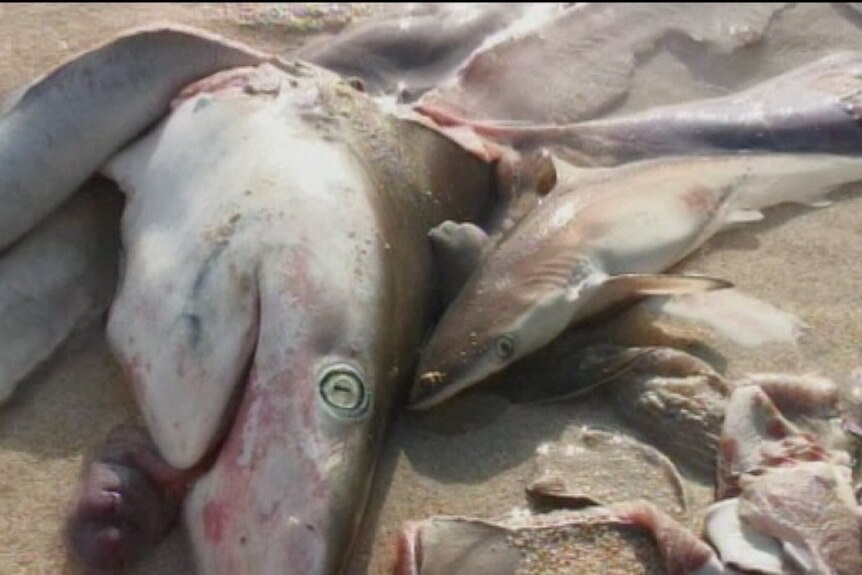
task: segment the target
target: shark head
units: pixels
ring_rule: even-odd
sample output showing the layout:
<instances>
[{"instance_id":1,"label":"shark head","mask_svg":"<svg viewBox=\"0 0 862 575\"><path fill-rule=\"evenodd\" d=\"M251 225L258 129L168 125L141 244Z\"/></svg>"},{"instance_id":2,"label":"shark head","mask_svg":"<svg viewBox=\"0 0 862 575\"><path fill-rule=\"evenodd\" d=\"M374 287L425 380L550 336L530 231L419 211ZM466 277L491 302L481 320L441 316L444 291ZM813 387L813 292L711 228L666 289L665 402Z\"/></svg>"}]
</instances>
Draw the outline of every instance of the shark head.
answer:
<instances>
[{"instance_id":1,"label":"shark head","mask_svg":"<svg viewBox=\"0 0 862 575\"><path fill-rule=\"evenodd\" d=\"M438 323L422 353L410 399L411 408L418 409L431 407L476 384L546 345L566 329L575 315L601 281L603 274L597 273L585 259L573 268L569 265L555 266L552 254L544 264L535 260L536 255L514 250L503 244L484 263L464 287Z\"/></svg>"}]
</instances>

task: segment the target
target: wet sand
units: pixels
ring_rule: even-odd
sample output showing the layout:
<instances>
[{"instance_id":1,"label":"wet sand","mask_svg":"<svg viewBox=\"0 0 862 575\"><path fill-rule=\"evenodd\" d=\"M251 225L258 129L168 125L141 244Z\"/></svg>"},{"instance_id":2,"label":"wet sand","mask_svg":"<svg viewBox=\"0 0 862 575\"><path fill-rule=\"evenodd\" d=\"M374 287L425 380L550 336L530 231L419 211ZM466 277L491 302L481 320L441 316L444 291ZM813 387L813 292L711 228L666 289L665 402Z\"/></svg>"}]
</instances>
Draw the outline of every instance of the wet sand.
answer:
<instances>
[{"instance_id":1,"label":"wet sand","mask_svg":"<svg viewBox=\"0 0 862 575\"><path fill-rule=\"evenodd\" d=\"M533 468L532 457L538 444L571 436L581 424L621 428L613 413L594 400L537 406L512 405L492 392L480 390L427 414L397 413L389 431L353 573L384 574L391 561L394 537L403 521L435 514L497 515L525 504L523 488ZM766 221L720 235L689 260L682 269L727 278L747 292L802 317L813 329L798 346L773 346L747 351L717 340L712 342L732 375L755 371L821 372L842 381L862 358L862 185L838 193L832 207L815 210L787 206L768 211ZM11 403L0 409L0 574L80 574L67 558L60 537L63 512L76 481L83 453L98 444L113 425L136 416L134 405L106 348L99 325L80 334L52 361L21 387ZM862 49L862 18L849 18L832 5L799 5L777 16L763 42L728 56L718 56L688 42L675 41L643 59L634 77L634 89L621 111L644 109L652 105L728 93L840 49ZM115 31L154 20L172 20L194 24L284 55L308 37L275 25L239 23L237 14L217 7L175 4L118 6L0 6L0 97L73 53L106 39ZM179 528L154 556L134 570L135 575L192 574L187 545ZM706 503L711 493L708 485L695 486L697 502Z\"/></svg>"}]
</instances>

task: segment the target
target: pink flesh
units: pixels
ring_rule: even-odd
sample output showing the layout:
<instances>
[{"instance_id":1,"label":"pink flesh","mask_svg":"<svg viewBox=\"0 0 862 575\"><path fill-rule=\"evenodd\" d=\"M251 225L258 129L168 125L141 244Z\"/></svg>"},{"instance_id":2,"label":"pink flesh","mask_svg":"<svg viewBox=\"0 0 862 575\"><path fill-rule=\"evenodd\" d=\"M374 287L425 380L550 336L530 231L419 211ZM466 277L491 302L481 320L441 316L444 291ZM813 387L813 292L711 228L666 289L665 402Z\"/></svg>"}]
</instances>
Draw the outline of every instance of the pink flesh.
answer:
<instances>
[{"instance_id":1,"label":"pink flesh","mask_svg":"<svg viewBox=\"0 0 862 575\"><path fill-rule=\"evenodd\" d=\"M420 571L422 563L422 550L420 532L422 523L412 521L405 524L399 536L397 546L397 555L394 575L420 575Z\"/></svg>"},{"instance_id":2,"label":"pink flesh","mask_svg":"<svg viewBox=\"0 0 862 575\"><path fill-rule=\"evenodd\" d=\"M495 143L483 137L484 135L479 130L475 130L469 122L458 119L449 120L445 113L438 114L428 113L426 107L418 105L412 109L418 113L409 115L410 120L433 129L474 155L477 159L487 162L492 162L501 158L506 150Z\"/></svg>"},{"instance_id":3,"label":"pink flesh","mask_svg":"<svg viewBox=\"0 0 862 575\"><path fill-rule=\"evenodd\" d=\"M310 385L292 385L304 380L313 381L312 373L301 369L309 366L308 358L298 358L276 379L269 381L257 371L253 373L233 428L213 468L195 487L187 506L187 518L200 569L206 573L264 573L280 565L291 565L295 573L323 573L327 526L325 514L333 492L319 461L331 448L317 432L320 423L315 421L316 389Z\"/></svg>"},{"instance_id":4,"label":"pink flesh","mask_svg":"<svg viewBox=\"0 0 862 575\"><path fill-rule=\"evenodd\" d=\"M333 573L344 559L372 472L374 440L380 420L374 411L356 419L338 419L321 406L319 383L321 370L334 360L364 367L367 385L374 382L368 347L376 341L367 330L378 315L373 300L362 301L364 292L376 298L376 292L352 289L364 283L319 274L329 244L322 243L319 253L302 246L289 251L280 267L268 261L261 279L261 332L251 374L232 427L212 469L195 486L186 504L186 519L200 572L211 574L248 573L258 575L282 573L286 564L296 573ZM368 269L369 281L377 275Z\"/></svg>"},{"instance_id":5,"label":"pink flesh","mask_svg":"<svg viewBox=\"0 0 862 575\"><path fill-rule=\"evenodd\" d=\"M770 469L762 476L747 476L743 479L740 500L740 517L762 534L781 540L794 551L793 556L802 558L814 572L830 575L854 575L862 572L862 512L857 506L851 486L849 469L826 462L801 462L791 467Z\"/></svg>"},{"instance_id":6,"label":"pink flesh","mask_svg":"<svg viewBox=\"0 0 862 575\"><path fill-rule=\"evenodd\" d=\"M814 416L835 407L836 387L826 380L818 380L807 390L804 384L805 378L797 378L765 375L744 379L729 400L720 444L718 498L739 496L739 518L760 534L783 542L785 557L800 564L801 569L819 573L847 575L862 572L862 514L857 505L851 483L851 469L845 465L845 454L824 449L811 435L803 433L783 417L770 398L774 397L791 411Z\"/></svg>"},{"instance_id":7,"label":"pink flesh","mask_svg":"<svg viewBox=\"0 0 862 575\"><path fill-rule=\"evenodd\" d=\"M640 502L621 504L610 507L621 518L650 531L653 535L664 560L668 575L688 575L716 561L715 554L709 546L687 529L651 504Z\"/></svg>"},{"instance_id":8,"label":"pink flesh","mask_svg":"<svg viewBox=\"0 0 862 575\"><path fill-rule=\"evenodd\" d=\"M762 390L755 386L748 386L737 389L731 397L726 412L719 449L719 470L717 499L723 499L736 494L738 480L740 475L760 465L767 459L777 464L783 458L790 458L794 449L793 440L785 442L785 438L796 438L801 436L798 430L782 416ZM817 453L818 448L810 441L804 444ZM797 448L805 448L799 444Z\"/></svg>"}]
</instances>

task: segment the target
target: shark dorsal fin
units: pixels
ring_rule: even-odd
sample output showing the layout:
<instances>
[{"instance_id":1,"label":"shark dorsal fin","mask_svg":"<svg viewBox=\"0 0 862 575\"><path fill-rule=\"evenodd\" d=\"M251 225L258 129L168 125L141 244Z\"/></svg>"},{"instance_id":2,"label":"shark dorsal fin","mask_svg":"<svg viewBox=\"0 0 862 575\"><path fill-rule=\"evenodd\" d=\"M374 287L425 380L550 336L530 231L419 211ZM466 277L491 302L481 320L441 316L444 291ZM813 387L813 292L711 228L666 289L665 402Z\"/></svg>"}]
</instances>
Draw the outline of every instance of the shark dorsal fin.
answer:
<instances>
[{"instance_id":1,"label":"shark dorsal fin","mask_svg":"<svg viewBox=\"0 0 862 575\"><path fill-rule=\"evenodd\" d=\"M488 236L481 228L471 223L459 223L447 220L431 230L429 236L440 281L440 290L444 305L448 305L466 282L469 277L478 267L483 250L487 246Z\"/></svg>"}]
</instances>

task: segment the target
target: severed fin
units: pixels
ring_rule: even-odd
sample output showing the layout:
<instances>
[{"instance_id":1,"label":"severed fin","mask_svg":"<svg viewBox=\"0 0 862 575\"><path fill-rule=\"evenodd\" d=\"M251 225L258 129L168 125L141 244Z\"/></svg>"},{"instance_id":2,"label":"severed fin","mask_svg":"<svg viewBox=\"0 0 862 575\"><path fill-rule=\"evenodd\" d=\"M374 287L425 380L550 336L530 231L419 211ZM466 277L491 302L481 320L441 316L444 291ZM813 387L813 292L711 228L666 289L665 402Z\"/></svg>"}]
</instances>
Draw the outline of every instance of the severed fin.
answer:
<instances>
[{"instance_id":1,"label":"severed fin","mask_svg":"<svg viewBox=\"0 0 862 575\"><path fill-rule=\"evenodd\" d=\"M683 295L665 299L649 301L646 305L660 314L706 327L725 339L737 345L748 348L753 348L775 343L797 343L801 337L811 331L811 327L794 315L736 289L715 292Z\"/></svg>"},{"instance_id":2,"label":"severed fin","mask_svg":"<svg viewBox=\"0 0 862 575\"><path fill-rule=\"evenodd\" d=\"M488 236L481 228L471 223L459 223L447 220L431 230L429 234L440 281L440 291L443 305L448 305L477 268L482 252L488 241Z\"/></svg>"},{"instance_id":3,"label":"severed fin","mask_svg":"<svg viewBox=\"0 0 862 575\"><path fill-rule=\"evenodd\" d=\"M826 208L832 206L834 202L827 200L818 200L816 201L803 202L805 206L815 209L819 209Z\"/></svg>"},{"instance_id":4,"label":"severed fin","mask_svg":"<svg viewBox=\"0 0 862 575\"><path fill-rule=\"evenodd\" d=\"M648 501L638 500L634 501L617 503L606 508L614 513L619 518L650 533L663 560L665 573L693 575L729 575L734 572L725 568L711 547L686 527Z\"/></svg>"},{"instance_id":5,"label":"severed fin","mask_svg":"<svg viewBox=\"0 0 862 575\"><path fill-rule=\"evenodd\" d=\"M733 284L726 280L706 276L671 274L626 274L611 276L604 280L592 299L587 305L583 313L574 318L579 321L584 318L635 298L647 296L663 296L705 292L732 288Z\"/></svg>"},{"instance_id":6,"label":"severed fin","mask_svg":"<svg viewBox=\"0 0 862 575\"><path fill-rule=\"evenodd\" d=\"M544 443L538 447L535 459L535 472L526 489L532 506L541 510L574 509L595 505L609 505L615 502L645 500L654 504L680 521L689 520L689 499L684 481L673 462L657 449L627 435L583 426L564 441L553 443ZM637 481L631 481L631 477L637 477Z\"/></svg>"}]
</instances>

